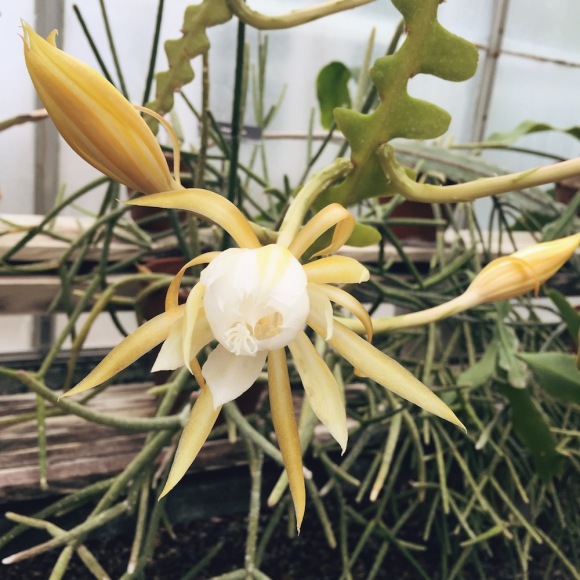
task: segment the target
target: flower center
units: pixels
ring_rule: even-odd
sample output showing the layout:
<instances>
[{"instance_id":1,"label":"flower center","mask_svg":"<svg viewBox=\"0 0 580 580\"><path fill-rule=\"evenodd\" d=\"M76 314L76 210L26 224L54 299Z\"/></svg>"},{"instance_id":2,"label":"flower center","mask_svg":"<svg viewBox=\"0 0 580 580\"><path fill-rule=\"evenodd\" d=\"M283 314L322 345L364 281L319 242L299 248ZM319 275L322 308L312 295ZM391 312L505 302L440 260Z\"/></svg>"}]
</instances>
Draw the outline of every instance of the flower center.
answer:
<instances>
[{"instance_id":1,"label":"flower center","mask_svg":"<svg viewBox=\"0 0 580 580\"><path fill-rule=\"evenodd\" d=\"M252 356L256 354L258 349L257 342L251 328L247 323L241 322L237 322L226 331L223 338L224 344L229 351L236 355L241 355Z\"/></svg>"},{"instance_id":2,"label":"flower center","mask_svg":"<svg viewBox=\"0 0 580 580\"><path fill-rule=\"evenodd\" d=\"M232 354L251 357L263 352L284 348L290 344L305 327L310 305L307 289L307 278L302 264L286 249L274 243L257 249L231 248L222 252L202 271L200 279L205 288L203 299L205 314L213 335L220 344Z\"/></svg>"},{"instance_id":3,"label":"flower center","mask_svg":"<svg viewBox=\"0 0 580 580\"><path fill-rule=\"evenodd\" d=\"M272 338L281 332L280 327L283 321L283 315L279 312L275 312L259 319L254 328L254 334L258 340L264 340Z\"/></svg>"},{"instance_id":4,"label":"flower center","mask_svg":"<svg viewBox=\"0 0 580 580\"><path fill-rule=\"evenodd\" d=\"M260 318L253 328L247 322L237 322L230 327L224 334L224 346L231 352L236 355L254 356L258 350L258 341L269 339L279 334L281 331L280 327L283 321L282 313L275 312Z\"/></svg>"}]
</instances>

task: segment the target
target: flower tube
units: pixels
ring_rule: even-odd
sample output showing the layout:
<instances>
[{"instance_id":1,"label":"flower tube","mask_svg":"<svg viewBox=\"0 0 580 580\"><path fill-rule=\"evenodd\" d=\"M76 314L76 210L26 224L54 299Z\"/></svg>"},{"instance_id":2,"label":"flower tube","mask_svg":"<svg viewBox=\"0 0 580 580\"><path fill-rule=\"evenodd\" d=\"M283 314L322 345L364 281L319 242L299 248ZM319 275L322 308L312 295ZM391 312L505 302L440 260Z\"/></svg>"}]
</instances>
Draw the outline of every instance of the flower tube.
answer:
<instances>
[{"instance_id":1,"label":"flower tube","mask_svg":"<svg viewBox=\"0 0 580 580\"><path fill-rule=\"evenodd\" d=\"M134 106L109 82L89 66L58 49L55 40L57 32L53 31L45 40L27 24L23 22L25 62L31 78L40 98L59 132L75 152L91 165L106 175L132 189L146 194L178 188L171 175L162 151L155 137Z\"/></svg>"}]
</instances>

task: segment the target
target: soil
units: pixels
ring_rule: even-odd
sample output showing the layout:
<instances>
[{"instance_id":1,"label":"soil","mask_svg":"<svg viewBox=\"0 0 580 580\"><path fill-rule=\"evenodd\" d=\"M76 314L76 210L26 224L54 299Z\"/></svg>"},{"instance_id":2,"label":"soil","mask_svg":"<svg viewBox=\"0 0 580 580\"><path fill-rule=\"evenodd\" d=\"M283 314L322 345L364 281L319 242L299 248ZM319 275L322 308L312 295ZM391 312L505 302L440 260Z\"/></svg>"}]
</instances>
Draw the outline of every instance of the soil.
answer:
<instances>
[{"instance_id":1,"label":"soil","mask_svg":"<svg viewBox=\"0 0 580 580\"><path fill-rule=\"evenodd\" d=\"M168 517L173 525L172 533L162 527L157 538L154 556L142 575L143 580L170 580L209 579L244 567L249 481L247 467L242 467L190 476L183 481L179 493L169 494L166 506ZM300 536L289 537L288 530L292 527L286 519L278 525L260 566L261 571L274 580L339 580L342 576L343 567L340 548L329 547L313 505L308 503ZM85 543L112 579L119 579L125 574L130 554L134 521L127 519ZM512 552L508 553L502 540L494 538L489 541L489 557L480 551L480 564L478 568L468 563L459 579L517 580L523 576L513 573L520 568ZM5 580L48 579L61 550L55 550L17 564L0 567L0 579ZM557 561L553 567L549 564L553 554L545 545L534 547L533 560L529 565L529 580L567 580L575 577ZM415 580L423 577L392 543L376 577L380 580ZM428 580L446 580L441 571L442 548L434 536L424 552L413 552L413 556L430 575ZM351 580L362 580L368 578L380 546L379 541L371 535L351 572ZM0 557L48 540L46 532L33 531L10 544ZM74 555L64 580L83 580L93 578L79 558ZM340 520L334 497L328 496L325 503L332 526L339 542ZM412 542L421 543L422 528L409 520L400 535ZM220 544L221 548L215 557L198 575L190 575L191 569ZM347 543L351 554L363 529L352 522L348 527ZM33 513L43 505L0 506L2 512L11 509L20 513ZM65 530L82 520L87 515L79 510L66 517L75 520L58 522ZM262 536L271 514L270 508L263 506L258 541ZM575 549L569 545L559 545L560 549L569 556ZM270 490L273 478L266 472L265 487ZM449 544L458 547L458 536L450 535ZM344 499L355 509L366 509L363 505ZM4 525L0 520L0 534ZM450 558L451 566L457 558Z\"/></svg>"},{"instance_id":2,"label":"soil","mask_svg":"<svg viewBox=\"0 0 580 580\"><path fill-rule=\"evenodd\" d=\"M158 537L154 558L145 571L143 578L150 580L181 580L192 578L209 579L243 567L246 532L246 519L244 514L226 517L217 517L175 526L173 536L166 530L162 530ZM305 521L300 537L288 538L285 525L280 526L262 563L261 570L274 580L338 580L342 575L340 548L330 549L322 533L317 518L312 514ZM88 542L88 546L112 578L119 578L125 573L130 551L131 536L126 535L121 537L110 537ZM5 567L0 574L2 580L47 579L59 553L58 549L28 561ZM414 580L422 577L396 550L391 550L376 577L380 580ZM378 546L372 539L352 571L352 580L362 580L368 577ZM505 572L504 559L496 558L485 563L485 578L489 580L515 580L522 577ZM76 555L72 560L65 578L67 580L83 580L93 578ZM189 577L188 573L210 550L222 543L221 550L211 563L197 575ZM539 579L544 577L546 558L531 567L529 579ZM421 558L421 564L429 569L428 563L430 558L433 570L439 567L438 558L432 549ZM574 578L568 571L554 568L548 577L552 580L566 580ZM474 569L466 569L462 578L477 578L481 577ZM352 547L358 538L359 529L353 529L348 543ZM442 579L440 573L434 573L431 579Z\"/></svg>"},{"instance_id":3,"label":"soil","mask_svg":"<svg viewBox=\"0 0 580 580\"><path fill-rule=\"evenodd\" d=\"M159 533L154 559L146 569L144 577L151 580L180 580L210 551L221 543L221 550L211 563L194 578L211 578L243 567L246 535L246 517L241 515L226 517L216 517L183 525L175 526L173 538L166 529ZM309 521L305 522L300 537L288 538L284 524L271 545L274 549L265 554L261 570L271 578L278 580L319 580L339 578L342 570L339 549L330 549L322 533L316 518L313 513ZM128 535L121 537L110 537L86 543L111 578L119 578L125 573L130 552L132 538ZM47 579L60 551L56 550L21 563L3 567L0 576L3 580ZM81 580L93 578L75 554L65 578L69 580ZM353 578L366 578L371 562L367 561L368 566L361 562L353 571ZM414 578L412 574L399 573L395 576L401 579ZM394 577L385 573L377 578Z\"/></svg>"}]
</instances>

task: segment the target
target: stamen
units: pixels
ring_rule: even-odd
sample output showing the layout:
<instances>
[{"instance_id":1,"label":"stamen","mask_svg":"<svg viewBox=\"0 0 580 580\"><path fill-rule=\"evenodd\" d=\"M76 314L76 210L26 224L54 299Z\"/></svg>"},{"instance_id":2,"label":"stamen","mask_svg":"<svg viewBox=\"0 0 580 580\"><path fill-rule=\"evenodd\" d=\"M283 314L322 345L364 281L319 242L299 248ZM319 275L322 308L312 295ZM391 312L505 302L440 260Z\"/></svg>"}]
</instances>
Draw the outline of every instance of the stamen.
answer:
<instances>
[{"instance_id":1,"label":"stamen","mask_svg":"<svg viewBox=\"0 0 580 580\"><path fill-rule=\"evenodd\" d=\"M224 337L225 346L235 355L241 355L252 356L256 354L258 350L256 338L255 338L249 325L243 322L238 322L225 332Z\"/></svg>"},{"instance_id":2,"label":"stamen","mask_svg":"<svg viewBox=\"0 0 580 580\"><path fill-rule=\"evenodd\" d=\"M263 317L258 321L254 327L254 333L258 340L263 340L271 338L279 334L281 331L280 327L283 322L283 315L279 312L275 312Z\"/></svg>"}]
</instances>

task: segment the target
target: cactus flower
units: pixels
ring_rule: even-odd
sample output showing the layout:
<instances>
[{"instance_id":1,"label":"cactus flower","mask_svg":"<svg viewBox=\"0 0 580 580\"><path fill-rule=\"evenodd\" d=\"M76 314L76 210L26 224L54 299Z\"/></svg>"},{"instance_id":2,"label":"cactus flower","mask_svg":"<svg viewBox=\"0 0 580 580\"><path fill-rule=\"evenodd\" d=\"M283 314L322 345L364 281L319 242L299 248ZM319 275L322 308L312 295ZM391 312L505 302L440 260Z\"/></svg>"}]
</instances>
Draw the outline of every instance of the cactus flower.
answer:
<instances>
[{"instance_id":1,"label":"cactus flower","mask_svg":"<svg viewBox=\"0 0 580 580\"><path fill-rule=\"evenodd\" d=\"M478 273L463 296L473 306L486 303L515 298L533 290L537 294L540 286L555 274L573 254L580 244L580 233L549 242L539 243L518 251L508 256L501 257L493 260Z\"/></svg>"},{"instance_id":2,"label":"cactus flower","mask_svg":"<svg viewBox=\"0 0 580 580\"><path fill-rule=\"evenodd\" d=\"M347 441L346 414L341 392L335 378L305 333L308 325L359 371L408 400L441 417L462 426L452 411L433 392L395 361L334 319L332 301L350 311L360 320L370 341L372 334L371 321L364 307L337 284L366 282L369 271L352 257L329 255L344 244L354 229L354 217L339 204L331 204L319 212L294 236L285 243L261 245L249 223L237 207L216 193L199 189L188 189L154 194L129 202L136 205L192 211L224 228L240 247L200 255L186 264L171 282L167 292L165 312L144 324L115 347L90 374L65 396L79 393L105 382L157 344L164 342L152 370L169 370L187 366L198 382L201 390L183 432L163 494L171 490L187 471L211 430L222 405L236 398L252 385L267 364L272 419L286 468L299 526L304 512L305 494L301 453L290 388L285 347L289 349L313 410L344 451ZM178 304L178 294L182 278L187 268L207 264L183 306ZM322 235L333 229L332 243L305 264L299 262L306 250ZM201 368L197 362L198 353L214 343L213 349Z\"/></svg>"},{"instance_id":3,"label":"cactus flower","mask_svg":"<svg viewBox=\"0 0 580 580\"><path fill-rule=\"evenodd\" d=\"M170 173L162 151L155 137L135 107L110 83L93 69L57 48L55 40L57 32L53 31L45 40L27 24L23 23L24 54L27 68L39 96L60 134L76 153L86 161L104 174L136 191L147 193L170 190L178 187Z\"/></svg>"},{"instance_id":4,"label":"cactus flower","mask_svg":"<svg viewBox=\"0 0 580 580\"><path fill-rule=\"evenodd\" d=\"M380 333L430 324L483 304L516 298L532 291L539 292L539 288L568 261L580 244L580 233L557 240L536 244L507 256L494 259L477 274L465 292L456 298L428 309L393 317L385 317L373 320L373 331ZM346 319L341 321L351 330L362 333L366 330L358 320Z\"/></svg>"}]
</instances>

